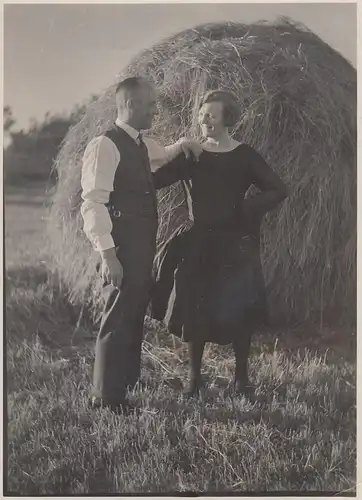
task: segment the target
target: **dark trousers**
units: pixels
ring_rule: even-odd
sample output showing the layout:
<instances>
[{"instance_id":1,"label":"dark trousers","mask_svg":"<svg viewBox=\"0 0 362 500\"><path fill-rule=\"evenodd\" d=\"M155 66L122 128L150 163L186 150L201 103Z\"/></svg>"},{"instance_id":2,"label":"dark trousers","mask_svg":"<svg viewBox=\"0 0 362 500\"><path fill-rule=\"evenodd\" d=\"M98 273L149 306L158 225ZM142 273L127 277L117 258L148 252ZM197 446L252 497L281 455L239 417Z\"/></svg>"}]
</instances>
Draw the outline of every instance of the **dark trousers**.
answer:
<instances>
[{"instance_id":1,"label":"dark trousers","mask_svg":"<svg viewBox=\"0 0 362 500\"><path fill-rule=\"evenodd\" d=\"M158 255L157 270L156 278L152 289L151 304L151 314L153 318L159 321L164 320L166 315L169 301L174 285L175 272L185 253L185 242L188 232L192 225L192 221L187 221L183 226L174 231L170 237L161 249Z\"/></svg>"},{"instance_id":2,"label":"dark trousers","mask_svg":"<svg viewBox=\"0 0 362 500\"><path fill-rule=\"evenodd\" d=\"M152 283L152 269L155 252L156 230L155 224L135 224L135 221L125 219L118 222L121 243L116 250L124 272L122 287L118 289L109 284L105 284L103 288L104 308L96 344L92 395L116 403L124 401L128 385L134 385L140 376L140 366L144 319L149 301Z\"/></svg>"}]
</instances>

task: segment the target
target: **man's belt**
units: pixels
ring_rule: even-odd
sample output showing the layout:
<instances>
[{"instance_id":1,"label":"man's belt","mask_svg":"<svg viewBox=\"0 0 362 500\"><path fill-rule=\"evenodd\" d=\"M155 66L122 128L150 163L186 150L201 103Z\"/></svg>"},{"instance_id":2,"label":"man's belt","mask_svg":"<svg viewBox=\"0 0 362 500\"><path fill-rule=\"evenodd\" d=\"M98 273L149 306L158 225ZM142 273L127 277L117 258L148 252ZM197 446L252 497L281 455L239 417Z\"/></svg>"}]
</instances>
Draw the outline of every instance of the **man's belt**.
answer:
<instances>
[{"instance_id":1,"label":"man's belt","mask_svg":"<svg viewBox=\"0 0 362 500\"><path fill-rule=\"evenodd\" d=\"M119 209L114 205L110 203L109 203L105 205L108 210L108 211L113 218L119 218L123 215L132 215L136 217L153 219L158 217L157 216L157 211L156 213L151 209L148 214L146 211L143 213L138 214L134 213L130 213L124 212Z\"/></svg>"}]
</instances>

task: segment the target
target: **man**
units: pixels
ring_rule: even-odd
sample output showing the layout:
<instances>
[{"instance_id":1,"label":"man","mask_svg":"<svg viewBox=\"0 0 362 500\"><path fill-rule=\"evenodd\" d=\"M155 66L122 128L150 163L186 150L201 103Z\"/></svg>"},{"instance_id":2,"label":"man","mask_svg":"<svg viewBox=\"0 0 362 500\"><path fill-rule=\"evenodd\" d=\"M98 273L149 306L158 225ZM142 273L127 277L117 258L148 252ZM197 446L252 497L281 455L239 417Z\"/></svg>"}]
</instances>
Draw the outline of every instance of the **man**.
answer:
<instances>
[{"instance_id":1,"label":"man","mask_svg":"<svg viewBox=\"0 0 362 500\"><path fill-rule=\"evenodd\" d=\"M140 131L150 128L156 112L156 94L152 85L143 78L131 77L119 83L116 90L117 118L114 126L103 135L95 138L88 145L83 156L82 183L82 193L83 203L81 209L84 222L84 231L95 249L101 256L105 303L99 332L96 343L91 404L93 408L110 407L114 412L127 411L131 408L126 398L126 388L135 386L140 377L140 361L144 319L152 285L152 269L156 248L156 238L158 221L156 192L153 183L151 169L156 169L183 151L187 155L192 152L197 158L203 149L196 143L182 139L169 147L163 147L147 138L143 139Z\"/></svg>"}]
</instances>

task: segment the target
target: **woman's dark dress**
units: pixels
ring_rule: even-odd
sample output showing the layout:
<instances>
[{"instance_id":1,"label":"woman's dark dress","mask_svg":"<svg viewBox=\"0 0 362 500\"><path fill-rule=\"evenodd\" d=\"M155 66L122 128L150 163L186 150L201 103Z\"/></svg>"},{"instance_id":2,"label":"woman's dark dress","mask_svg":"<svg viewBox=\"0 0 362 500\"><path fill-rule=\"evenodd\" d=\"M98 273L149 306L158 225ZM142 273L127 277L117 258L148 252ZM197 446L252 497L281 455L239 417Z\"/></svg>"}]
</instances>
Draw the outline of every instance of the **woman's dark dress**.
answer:
<instances>
[{"instance_id":1,"label":"woman's dark dress","mask_svg":"<svg viewBox=\"0 0 362 500\"><path fill-rule=\"evenodd\" d=\"M153 317L166 320L169 331L185 341L201 340L221 344L228 344L248 330L248 334L267 319L266 296L260 259L259 236L260 223L264 214L278 205L286 196L285 186L257 152L245 143L229 152L219 153L204 151L197 162L188 159L182 154L153 174L156 189L165 187L179 180L191 182L190 194L192 201L189 211L193 220L177 230L164 246L161 257L151 301ZM245 193L253 183L262 192L245 201Z\"/></svg>"}]
</instances>

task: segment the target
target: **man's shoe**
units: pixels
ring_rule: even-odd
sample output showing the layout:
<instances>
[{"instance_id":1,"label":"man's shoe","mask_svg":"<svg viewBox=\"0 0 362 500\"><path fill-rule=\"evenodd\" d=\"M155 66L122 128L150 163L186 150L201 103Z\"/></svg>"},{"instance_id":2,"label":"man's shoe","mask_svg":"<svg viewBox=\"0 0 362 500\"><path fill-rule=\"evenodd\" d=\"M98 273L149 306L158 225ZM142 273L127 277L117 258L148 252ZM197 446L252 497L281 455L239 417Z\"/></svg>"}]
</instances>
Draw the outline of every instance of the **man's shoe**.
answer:
<instances>
[{"instance_id":1,"label":"man's shoe","mask_svg":"<svg viewBox=\"0 0 362 500\"><path fill-rule=\"evenodd\" d=\"M183 384L180 378L178 377L169 377L165 379L164 378L164 383L169 387L178 390L182 390L183 388Z\"/></svg>"},{"instance_id":2,"label":"man's shoe","mask_svg":"<svg viewBox=\"0 0 362 500\"><path fill-rule=\"evenodd\" d=\"M236 396L243 396L250 400L254 398L255 394L255 388L248 382L237 380L234 387L234 392Z\"/></svg>"},{"instance_id":3,"label":"man's shoe","mask_svg":"<svg viewBox=\"0 0 362 500\"><path fill-rule=\"evenodd\" d=\"M108 409L112 412L118 415L128 415L135 412L136 410L128 401L118 402L108 401L102 398L92 397L89 401L89 405L91 409L95 410L102 409Z\"/></svg>"},{"instance_id":4,"label":"man's shoe","mask_svg":"<svg viewBox=\"0 0 362 500\"><path fill-rule=\"evenodd\" d=\"M195 380L190 380L189 384L183 392L183 397L187 399L190 398L198 398L200 395L200 391L205 385L202 379L197 380L193 379Z\"/></svg>"},{"instance_id":5,"label":"man's shoe","mask_svg":"<svg viewBox=\"0 0 362 500\"><path fill-rule=\"evenodd\" d=\"M138 390L142 391L146 389L147 385L145 381L139 379L135 381L131 381L126 384L126 386L129 391L133 391Z\"/></svg>"}]
</instances>

